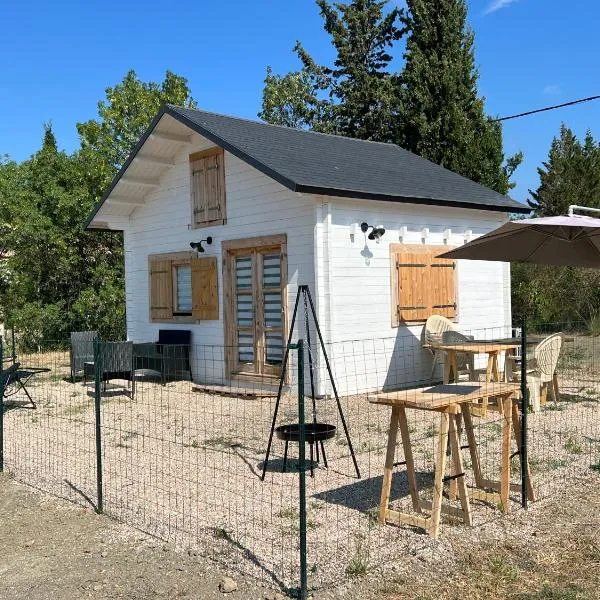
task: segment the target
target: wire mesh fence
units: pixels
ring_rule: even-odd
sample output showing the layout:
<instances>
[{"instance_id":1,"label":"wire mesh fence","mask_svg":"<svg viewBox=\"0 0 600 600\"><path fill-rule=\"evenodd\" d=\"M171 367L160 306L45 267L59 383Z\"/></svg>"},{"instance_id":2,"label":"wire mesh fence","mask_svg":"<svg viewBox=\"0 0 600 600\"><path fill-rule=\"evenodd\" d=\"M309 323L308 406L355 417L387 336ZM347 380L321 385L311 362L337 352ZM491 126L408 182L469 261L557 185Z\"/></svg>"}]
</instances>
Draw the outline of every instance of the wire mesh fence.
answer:
<instances>
[{"instance_id":1,"label":"wire mesh fence","mask_svg":"<svg viewBox=\"0 0 600 600\"><path fill-rule=\"evenodd\" d=\"M289 590L299 585L301 533L306 533L309 588L316 589L393 564L407 554L426 553L434 559L447 556L453 531L482 526L520 508L522 475L519 455L521 340L513 328L489 328L472 331L433 332L431 338L405 331L394 338L331 342L320 348L316 331L309 324L304 371L307 493L305 523L300 504L298 439L288 427L298 424L298 360L294 351L286 370L268 463L265 458L277 401L278 378L259 374L229 375L227 358L234 349L211 345L97 342L72 374L74 348L62 341L26 353L5 344L3 374L17 362L25 383L4 377L4 468L23 482L98 510L97 461L100 447L104 513L190 551L207 556L225 565ZM555 325L544 331L529 332L526 359L531 405L528 417L528 449L533 499L540 500L600 467L599 338ZM543 340L562 330L560 347L551 344L544 360L535 354ZM546 360L557 365L548 381L539 375ZM323 438L309 434L315 424L325 426ZM455 381L456 385L431 391L432 385ZM439 531L434 515L440 509Z\"/></svg>"}]
</instances>

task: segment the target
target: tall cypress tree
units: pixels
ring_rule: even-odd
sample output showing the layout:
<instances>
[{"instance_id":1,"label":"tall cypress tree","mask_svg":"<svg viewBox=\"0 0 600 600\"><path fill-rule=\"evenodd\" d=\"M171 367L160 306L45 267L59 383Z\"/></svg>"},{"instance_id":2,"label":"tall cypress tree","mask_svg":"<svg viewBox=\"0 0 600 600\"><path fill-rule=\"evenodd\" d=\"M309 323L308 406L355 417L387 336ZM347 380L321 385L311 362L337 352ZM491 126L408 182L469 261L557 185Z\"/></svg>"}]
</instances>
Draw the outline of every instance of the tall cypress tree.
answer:
<instances>
[{"instance_id":1,"label":"tall cypress tree","mask_svg":"<svg viewBox=\"0 0 600 600\"><path fill-rule=\"evenodd\" d=\"M528 202L538 216L552 216L566 213L569 205L575 204L593 207L600 207L600 146L588 131L583 144L579 141L571 130L563 124L561 127L559 136L554 138L549 151L548 158L538 170L540 184L536 191L530 191L531 198Z\"/></svg>"},{"instance_id":2,"label":"tall cypress tree","mask_svg":"<svg viewBox=\"0 0 600 600\"><path fill-rule=\"evenodd\" d=\"M477 86L478 76L474 56L474 34L467 26L467 8L465 0L407 0L408 10L403 19L408 35L405 57L405 66L400 78L400 115L396 124L396 140L399 145L447 168L503 193L509 190L509 177L521 161L520 155L510 158L504 167L501 126L485 115L483 99L478 96Z\"/></svg>"},{"instance_id":3,"label":"tall cypress tree","mask_svg":"<svg viewBox=\"0 0 600 600\"><path fill-rule=\"evenodd\" d=\"M397 88L394 77L386 70L392 58L390 51L393 43L403 35L397 24L401 11L396 7L386 13L387 0L359 0L331 5L325 0L317 0L324 22L325 31L329 34L337 55L333 67L319 65L298 41L294 49L303 65L301 71L290 73L282 77L275 75L268 69L263 94L263 110L258 115L270 123L308 127L316 130L365 139L389 141L393 136L390 126L397 109Z\"/></svg>"}]
</instances>

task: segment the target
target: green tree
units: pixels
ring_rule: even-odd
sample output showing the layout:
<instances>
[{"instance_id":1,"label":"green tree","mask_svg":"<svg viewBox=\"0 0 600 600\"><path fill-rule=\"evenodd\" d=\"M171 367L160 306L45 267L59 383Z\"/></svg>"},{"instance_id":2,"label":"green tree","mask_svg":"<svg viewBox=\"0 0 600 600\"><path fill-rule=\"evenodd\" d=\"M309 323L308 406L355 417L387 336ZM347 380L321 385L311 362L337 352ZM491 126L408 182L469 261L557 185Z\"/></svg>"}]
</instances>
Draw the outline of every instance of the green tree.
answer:
<instances>
[{"instance_id":1,"label":"green tree","mask_svg":"<svg viewBox=\"0 0 600 600\"><path fill-rule=\"evenodd\" d=\"M395 78L386 70L392 58L390 49L402 34L402 30L396 25L402 12L397 8L385 12L387 1L359 0L331 5L325 0L317 0L326 31L330 36L337 55L332 67L319 65L298 41L294 48L303 68L299 71L282 76L274 75L268 67L263 94L263 109L258 115L268 122L287 126L302 127L364 139L389 141L392 136L391 125L397 106Z\"/></svg>"},{"instance_id":2,"label":"green tree","mask_svg":"<svg viewBox=\"0 0 600 600\"><path fill-rule=\"evenodd\" d=\"M570 128L563 124L558 137L553 138L547 160L538 170L540 184L536 191L530 191L529 205L534 209L537 216L549 216L566 214L569 206L575 204L598 208L600 204L600 145L596 143L591 133L587 132L583 144L578 140Z\"/></svg>"},{"instance_id":3,"label":"green tree","mask_svg":"<svg viewBox=\"0 0 600 600\"><path fill-rule=\"evenodd\" d=\"M474 35L467 25L467 8L465 0L407 0L408 10L403 16L403 22L408 33L404 68L399 79L400 116L396 124L396 141L401 146L451 170L503 193L510 188L509 177L521 161L521 155L512 156L504 165L501 125L485 115L484 102L477 90L478 75L474 57Z\"/></svg>"},{"instance_id":4,"label":"green tree","mask_svg":"<svg viewBox=\"0 0 600 600\"><path fill-rule=\"evenodd\" d=\"M166 102L190 106L194 105L185 79L168 72L162 83L141 82L131 70L120 84L108 89L106 99L99 103L99 119L77 125L81 139L81 149L70 155L60 151L51 126L45 126L42 148L29 159L19 164L7 159L0 160L0 228L3 248L8 251L9 258L0 264L0 302L9 323L17 326L23 346L32 347L53 340L65 339L70 330L97 329L105 339L118 339L124 335L124 287L122 237L118 232L85 231L81 225L161 105Z\"/></svg>"},{"instance_id":5,"label":"green tree","mask_svg":"<svg viewBox=\"0 0 600 600\"><path fill-rule=\"evenodd\" d=\"M185 78L168 71L162 83L140 81L134 70L130 70L118 85L106 88L106 98L98 103L99 118L76 124L80 138L82 159L89 165L86 172L92 197L98 198L104 191L158 111L161 105L167 103L194 108L196 104L192 97Z\"/></svg>"},{"instance_id":6,"label":"green tree","mask_svg":"<svg viewBox=\"0 0 600 600\"><path fill-rule=\"evenodd\" d=\"M526 316L531 324L558 323L577 323L586 322L596 333L600 308L600 271L576 267L558 267L523 264L513 264L512 271L513 312L517 317ZM528 202L538 216L551 216L566 214L569 205L574 204L600 208L600 146L588 131L582 144L570 129L563 124L558 137L553 139L547 159L539 169L540 184L535 192L530 190L531 198Z\"/></svg>"}]
</instances>

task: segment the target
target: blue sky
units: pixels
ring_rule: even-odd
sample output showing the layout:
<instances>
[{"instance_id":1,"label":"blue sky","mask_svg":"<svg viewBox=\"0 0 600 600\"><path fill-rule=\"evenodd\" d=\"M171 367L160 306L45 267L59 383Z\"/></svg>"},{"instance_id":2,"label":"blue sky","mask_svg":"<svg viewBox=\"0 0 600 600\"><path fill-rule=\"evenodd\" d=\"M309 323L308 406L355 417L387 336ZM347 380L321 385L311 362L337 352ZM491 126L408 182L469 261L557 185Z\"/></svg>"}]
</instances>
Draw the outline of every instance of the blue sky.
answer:
<instances>
[{"instance_id":1,"label":"blue sky","mask_svg":"<svg viewBox=\"0 0 600 600\"><path fill-rule=\"evenodd\" d=\"M299 66L290 49L299 38L319 62L331 60L333 53L313 0L271 0L212 2L203 1L176 5L152 0L88 2L75 1L19 3L5 0L0 28L2 63L0 82L0 155L8 154L17 161L26 158L39 147L43 122L52 121L60 146L69 151L78 146L75 122L93 118L105 88L118 82L131 67L145 80L161 80L167 68L187 77L200 108L254 119L261 105L261 94L266 64L281 74ZM476 34L476 56L480 71L480 93L486 97L489 114L504 115L600 93L598 77L600 4L593 0L579 0L566 4L557 0L469 0L470 22ZM599 138L600 101L508 122L504 126L506 153L522 150L526 157L515 178L517 186L512 195L522 202L538 182L537 170L563 120L582 137L588 127Z\"/></svg>"}]
</instances>

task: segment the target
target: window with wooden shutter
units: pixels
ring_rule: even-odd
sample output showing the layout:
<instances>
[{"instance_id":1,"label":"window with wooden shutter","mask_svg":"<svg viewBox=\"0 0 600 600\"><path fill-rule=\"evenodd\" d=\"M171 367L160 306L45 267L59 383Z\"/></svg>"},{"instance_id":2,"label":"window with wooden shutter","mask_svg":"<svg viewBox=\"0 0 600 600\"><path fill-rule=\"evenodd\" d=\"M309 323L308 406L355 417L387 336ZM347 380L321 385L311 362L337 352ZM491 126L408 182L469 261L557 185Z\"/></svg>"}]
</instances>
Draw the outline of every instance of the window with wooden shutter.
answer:
<instances>
[{"instance_id":1,"label":"window with wooden shutter","mask_svg":"<svg viewBox=\"0 0 600 600\"><path fill-rule=\"evenodd\" d=\"M456 292L456 261L435 257L450 248L445 246L409 245L392 245L390 249L391 255L392 283L392 325L397 326L403 322L425 321L429 316L436 314L450 318L455 318L457 313Z\"/></svg>"},{"instance_id":2,"label":"window with wooden shutter","mask_svg":"<svg viewBox=\"0 0 600 600\"><path fill-rule=\"evenodd\" d=\"M149 256L149 301L151 322L179 322L188 323L207 320L219 320L217 277L217 257L206 257L198 258L196 252L184 251Z\"/></svg>"},{"instance_id":3,"label":"window with wooden shutter","mask_svg":"<svg viewBox=\"0 0 600 600\"><path fill-rule=\"evenodd\" d=\"M196 228L211 225L225 224L226 218L226 203L224 161L224 153L222 148L213 148L208 150L195 153L189 156L190 168L190 184L192 211L192 227Z\"/></svg>"}]
</instances>

